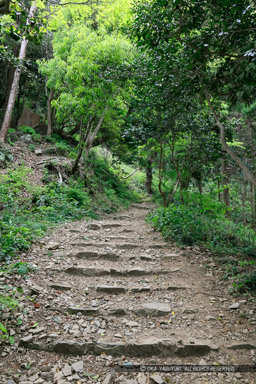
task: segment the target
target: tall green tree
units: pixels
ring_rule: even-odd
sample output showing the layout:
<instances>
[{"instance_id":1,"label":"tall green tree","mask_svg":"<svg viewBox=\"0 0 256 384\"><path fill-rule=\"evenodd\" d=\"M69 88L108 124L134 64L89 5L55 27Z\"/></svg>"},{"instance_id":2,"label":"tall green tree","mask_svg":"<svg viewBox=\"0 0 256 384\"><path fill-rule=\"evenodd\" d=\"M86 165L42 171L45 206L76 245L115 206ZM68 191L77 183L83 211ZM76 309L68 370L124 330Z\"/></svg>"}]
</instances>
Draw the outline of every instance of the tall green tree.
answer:
<instances>
[{"instance_id":1,"label":"tall green tree","mask_svg":"<svg viewBox=\"0 0 256 384\"><path fill-rule=\"evenodd\" d=\"M139 1L135 2L133 23L130 30L140 45L155 59L149 75L157 77L160 84L169 83L169 94L175 96L183 94L192 97L197 93L208 104L209 110L214 117L219 130L219 137L223 148L241 169L249 181L256 185L256 179L246 164L227 143L226 136L229 120L226 114L222 114L221 101L228 102L231 112L233 107L239 100L249 105L255 102L255 87L256 73L255 60L256 56L255 41L255 4L249 0L203 1L205 0L194 1L182 0L178 1L160 0L149 0L143 2Z\"/></svg>"},{"instance_id":2,"label":"tall green tree","mask_svg":"<svg viewBox=\"0 0 256 384\"><path fill-rule=\"evenodd\" d=\"M117 105L122 104L122 97L130 86L130 80L121 74L120 69L129 63L133 59L134 50L130 42L119 34L115 33L109 34L103 29L93 30L85 25L74 25L67 29L60 29L55 35L53 42L53 59L39 63L40 70L48 79L48 88L54 89L56 97L52 103L57 111L57 118L60 123L67 121L75 123L80 132L80 148L75 169L83 152L86 158L105 120L110 118L118 110ZM128 108L123 103L122 108Z\"/></svg>"}]
</instances>

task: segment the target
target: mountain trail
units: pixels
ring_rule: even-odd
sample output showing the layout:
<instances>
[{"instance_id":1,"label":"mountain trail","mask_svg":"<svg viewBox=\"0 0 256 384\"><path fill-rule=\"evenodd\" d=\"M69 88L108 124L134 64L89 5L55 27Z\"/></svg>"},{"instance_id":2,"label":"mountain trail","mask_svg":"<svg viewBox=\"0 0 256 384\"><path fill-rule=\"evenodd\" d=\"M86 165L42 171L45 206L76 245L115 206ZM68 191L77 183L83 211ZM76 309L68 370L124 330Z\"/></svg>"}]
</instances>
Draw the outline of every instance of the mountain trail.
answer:
<instances>
[{"instance_id":1,"label":"mountain trail","mask_svg":"<svg viewBox=\"0 0 256 384\"><path fill-rule=\"evenodd\" d=\"M145 221L145 217L153 207L151 203L134 204L125 212L108 215L99 221L93 220L64 224L34 246L23 259L37 268L26 280L18 282L23 290L22 306L9 323L17 342L12 346L4 348L0 368L0 383L38 384L55 383L59 384L102 383L148 384L177 383L255 383L255 372L231 372L234 365L254 366L256 361L255 310L248 300L240 297L235 300L228 293L227 287L220 283L214 274L202 268L205 258L199 251L187 249L182 251L163 240ZM166 371L172 367L177 370L179 365L192 365L190 373L173 373ZM206 370L212 365L214 372L193 372L198 364ZM133 365L142 366L134 370Z\"/></svg>"}]
</instances>

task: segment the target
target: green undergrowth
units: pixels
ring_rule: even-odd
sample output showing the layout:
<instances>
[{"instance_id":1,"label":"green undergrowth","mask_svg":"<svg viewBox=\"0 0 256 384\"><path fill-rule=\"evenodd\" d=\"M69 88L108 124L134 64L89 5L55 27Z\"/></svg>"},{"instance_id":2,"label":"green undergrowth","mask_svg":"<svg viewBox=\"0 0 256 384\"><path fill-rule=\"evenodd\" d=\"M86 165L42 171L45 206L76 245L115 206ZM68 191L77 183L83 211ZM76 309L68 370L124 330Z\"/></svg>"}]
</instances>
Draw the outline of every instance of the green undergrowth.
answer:
<instances>
[{"instance_id":1,"label":"green undergrowth","mask_svg":"<svg viewBox=\"0 0 256 384\"><path fill-rule=\"evenodd\" d=\"M58 177L54 168L45 167L42 182L38 184L31 183L34 179L35 174L33 169L21 165L15 169L7 169L0 176L0 274L3 280L7 276L15 276L26 277L33 267L17 258L20 253L28 251L34 241L44 236L48 230L61 223L90 218L99 218L103 214L114 212L128 206L131 202L140 200L141 196L138 190L131 187L130 181L122 180L122 169L118 166L112 167L100 156L92 152L84 170L82 178L70 176L66 177L62 184L57 183ZM19 293L14 286L1 286L0 301L0 320L2 314L19 307ZM14 337L9 335L7 323L4 321L0 323L0 333L2 341L11 344L15 342ZM65 169L66 174L71 170Z\"/></svg>"},{"instance_id":2,"label":"green undergrowth","mask_svg":"<svg viewBox=\"0 0 256 384\"><path fill-rule=\"evenodd\" d=\"M94 156L90 160L87 165L87 175L85 180L77 179L71 177L61 185L55 181L50 181L42 185L34 185L29 182L33 174L33 170L23 166L13 169L8 170L5 174L0 175L0 259L5 260L9 260L22 251L28 250L32 242L45 234L48 228L67 221L74 221L89 217L98 218L100 214L114 212L123 207L127 207L131 201L138 201L140 197L138 193L134 191L129 187L128 183L120 180L115 172L104 163L104 160ZM48 171L45 171L44 180L51 180L48 176Z\"/></svg>"},{"instance_id":3,"label":"green undergrowth","mask_svg":"<svg viewBox=\"0 0 256 384\"><path fill-rule=\"evenodd\" d=\"M251 267L253 267L256 256L256 236L255 231L250 228L234 222L225 216L226 212L224 205L214 200L208 195L202 195L195 193L189 193L185 195L185 204L182 205L178 202L170 204L167 208L160 207L152 214L147 218L156 230L161 232L165 239L174 241L179 245L196 246L201 246L208 249L214 254L221 257L225 255L239 255L241 261L246 263L247 259L252 259ZM249 271L241 274L239 269L234 279L233 287L240 291L253 290L256 292L256 271Z\"/></svg>"},{"instance_id":4,"label":"green undergrowth","mask_svg":"<svg viewBox=\"0 0 256 384\"><path fill-rule=\"evenodd\" d=\"M38 170L34 170L23 165L6 169L0 175L0 276L3 280L7 276L14 276L26 277L33 268L25 262L19 260L18 256L29 249L34 242L45 235L49 230L62 223L91 218L99 218L103 214L111 213L127 207L130 203L139 201L142 196L138 188L134 188L130 180L123 180L122 163L114 166L96 151L92 151L83 169L80 169L79 175L72 175L70 160L64 166L53 163L44 164L42 180L38 180L37 174ZM16 288L8 285L1 286L0 299L0 320L2 314L14 309L19 306L19 293ZM13 345L14 339L8 332L6 321L2 321L0 325L0 333L3 341ZM2 167L12 160L7 151L2 150L0 160L2 160ZM70 153L69 148L59 141L63 153L66 151ZM63 181L60 185L57 170L63 173ZM33 134L33 132L23 131L27 134Z\"/></svg>"}]
</instances>

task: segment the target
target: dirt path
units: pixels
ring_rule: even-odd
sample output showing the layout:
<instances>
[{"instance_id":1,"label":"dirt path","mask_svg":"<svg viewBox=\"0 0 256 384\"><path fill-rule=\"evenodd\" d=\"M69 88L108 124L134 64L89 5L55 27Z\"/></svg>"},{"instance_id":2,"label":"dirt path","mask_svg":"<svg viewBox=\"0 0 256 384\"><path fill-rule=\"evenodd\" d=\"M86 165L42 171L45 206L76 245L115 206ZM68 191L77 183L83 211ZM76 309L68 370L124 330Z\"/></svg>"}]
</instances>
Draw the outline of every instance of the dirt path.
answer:
<instances>
[{"instance_id":1,"label":"dirt path","mask_svg":"<svg viewBox=\"0 0 256 384\"><path fill-rule=\"evenodd\" d=\"M161 236L153 231L144 218L151 208L149 204L140 204L123 213L109 216L100 221L70 223L63 226L34 247L25 260L39 268L24 282L20 283L25 294L32 295L34 301L23 298L23 307L10 322L17 340L16 345L3 349L0 370L0 382L4 384L89 383L124 383L128 384L165 383L255 383L256 372L206 373L145 373L117 371L115 365L129 367L133 364L150 365L210 364L225 365L251 365L256 364L255 309L242 297L230 308L234 302L226 289L222 290L216 278L198 266L203 262L199 252L181 252L161 240ZM22 318L22 324L16 325L18 318Z\"/></svg>"}]
</instances>

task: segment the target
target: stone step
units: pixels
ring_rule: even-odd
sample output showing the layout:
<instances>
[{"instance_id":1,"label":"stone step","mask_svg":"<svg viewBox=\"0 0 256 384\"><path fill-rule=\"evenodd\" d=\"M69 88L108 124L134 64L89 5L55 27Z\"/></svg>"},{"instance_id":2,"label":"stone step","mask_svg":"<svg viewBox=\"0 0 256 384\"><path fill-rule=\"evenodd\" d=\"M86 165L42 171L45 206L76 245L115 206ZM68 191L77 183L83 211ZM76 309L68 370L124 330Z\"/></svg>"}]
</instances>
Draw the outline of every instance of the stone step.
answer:
<instances>
[{"instance_id":1,"label":"stone step","mask_svg":"<svg viewBox=\"0 0 256 384\"><path fill-rule=\"evenodd\" d=\"M164 260L174 260L181 257L181 255L179 254L168 254L170 255L165 255L161 256L161 259Z\"/></svg>"},{"instance_id":2,"label":"stone step","mask_svg":"<svg viewBox=\"0 0 256 384\"><path fill-rule=\"evenodd\" d=\"M154 208L153 206L149 206L143 205L132 204L131 207L134 208L142 210L150 210Z\"/></svg>"},{"instance_id":3,"label":"stone step","mask_svg":"<svg viewBox=\"0 0 256 384\"><path fill-rule=\"evenodd\" d=\"M178 272L176 271L180 269L175 269L174 271L168 270L146 270L142 268L119 269L111 268L99 268L80 266L70 267L64 270L64 272L72 275L81 276L103 276L107 275L116 276L124 276L129 277L134 276L159 275L168 274L174 272Z\"/></svg>"},{"instance_id":4,"label":"stone step","mask_svg":"<svg viewBox=\"0 0 256 384\"><path fill-rule=\"evenodd\" d=\"M59 283L55 282L57 283L49 283L48 286L54 289L63 291L67 291L71 289L72 287L72 286L65 284Z\"/></svg>"},{"instance_id":5,"label":"stone step","mask_svg":"<svg viewBox=\"0 0 256 384\"><path fill-rule=\"evenodd\" d=\"M166 316L170 314L172 310L171 306L167 303L163 303L154 302L150 303L145 303L143 304L138 308L131 311L140 317L149 317L147 316L153 317L157 317Z\"/></svg>"},{"instance_id":6,"label":"stone step","mask_svg":"<svg viewBox=\"0 0 256 384\"><path fill-rule=\"evenodd\" d=\"M66 255L69 257L72 257L80 259L103 259L112 261L116 261L121 259L120 255L117 254L112 252L101 253L94 251L72 251Z\"/></svg>"},{"instance_id":7,"label":"stone step","mask_svg":"<svg viewBox=\"0 0 256 384\"><path fill-rule=\"evenodd\" d=\"M107 243L109 242L103 243L87 242L82 240L80 241L76 241L71 243L72 246L79 247L86 247L101 248L105 248L109 247L111 248L115 248L116 246L115 244Z\"/></svg>"},{"instance_id":8,"label":"stone step","mask_svg":"<svg viewBox=\"0 0 256 384\"><path fill-rule=\"evenodd\" d=\"M71 314L81 313L85 316L102 316L102 314L98 309L92 308L82 308L74 306L69 306L71 307L68 307L67 311Z\"/></svg>"},{"instance_id":9,"label":"stone step","mask_svg":"<svg viewBox=\"0 0 256 384\"><path fill-rule=\"evenodd\" d=\"M113 216L113 220L124 220L129 219L127 220L131 219L131 216L127 215L119 215L117 216Z\"/></svg>"},{"instance_id":10,"label":"stone step","mask_svg":"<svg viewBox=\"0 0 256 384\"><path fill-rule=\"evenodd\" d=\"M123 236L119 235L121 236L117 235L108 235L107 238L111 240L127 240L127 236Z\"/></svg>"},{"instance_id":11,"label":"stone step","mask_svg":"<svg viewBox=\"0 0 256 384\"><path fill-rule=\"evenodd\" d=\"M155 249L163 249L171 247L167 244L150 244L145 246L148 248Z\"/></svg>"},{"instance_id":12,"label":"stone step","mask_svg":"<svg viewBox=\"0 0 256 384\"><path fill-rule=\"evenodd\" d=\"M125 287L121 286L111 286L103 285L99 285L95 287L96 292L100 292L110 294L123 294L127 292L129 290Z\"/></svg>"},{"instance_id":13,"label":"stone step","mask_svg":"<svg viewBox=\"0 0 256 384\"><path fill-rule=\"evenodd\" d=\"M256 350L256 342L255 337L254 340L249 341L251 342L245 342L235 341L228 345L226 348L232 350Z\"/></svg>"},{"instance_id":14,"label":"stone step","mask_svg":"<svg viewBox=\"0 0 256 384\"><path fill-rule=\"evenodd\" d=\"M154 302L150 303L144 303L137 307L132 309L126 308L112 308L108 310L104 311L100 311L99 309L91 308L81 308L77 306L68 306L67 310L70 314L74 314L81 313L85 316L101 317L105 317L112 316L117 317L126 316L132 313L138 317L159 317L168 316L172 311L172 307L167 303L163 303Z\"/></svg>"},{"instance_id":15,"label":"stone step","mask_svg":"<svg viewBox=\"0 0 256 384\"><path fill-rule=\"evenodd\" d=\"M164 287L155 287L147 286L129 287L110 285L98 285L94 286L90 286L90 289L95 290L97 291L95 292L102 292L108 294L115 294L134 293L138 293L158 291L170 291L185 290L189 288L190 287L182 286L176 286L176 285Z\"/></svg>"},{"instance_id":16,"label":"stone step","mask_svg":"<svg viewBox=\"0 0 256 384\"><path fill-rule=\"evenodd\" d=\"M104 354L114 356L121 356L123 355L131 357L144 358L155 356L160 358L175 357L185 358L189 357L202 356L206 355L212 351L218 351L218 347L207 343L203 341L189 338L185 339L181 339L177 337L170 338L166 337L161 338L144 336L137 340L131 339L127 342L109 340L105 338L100 339L94 342L79 342L71 340L59 339L51 343L45 343L42 341L35 341L33 336L29 336L20 340L19 346L29 349L56 353L61 354L74 356L79 355L93 354L98 355Z\"/></svg>"},{"instance_id":17,"label":"stone step","mask_svg":"<svg viewBox=\"0 0 256 384\"><path fill-rule=\"evenodd\" d=\"M141 245L134 243L122 243L124 244L120 244L116 245L116 248L121 249L133 249L140 248L141 246Z\"/></svg>"},{"instance_id":18,"label":"stone step","mask_svg":"<svg viewBox=\"0 0 256 384\"><path fill-rule=\"evenodd\" d=\"M140 243L142 244L132 243L121 243L119 244L106 242L104 243L98 243L85 241L81 240L82 241L76 241L71 243L72 246L81 247L105 248L122 249L136 249L140 248L147 249L164 249L169 248L169 244L148 244ZM114 236L112 237L107 237L112 240L116 239L120 236ZM172 257L178 256L180 255L173 255Z\"/></svg>"},{"instance_id":19,"label":"stone step","mask_svg":"<svg viewBox=\"0 0 256 384\"><path fill-rule=\"evenodd\" d=\"M93 230L97 231L102 229L103 228L109 228L113 227L114 228L121 227L122 225L122 224L114 222L107 222L109 223L104 222L100 222L98 223L89 223L87 227L88 227L89 230Z\"/></svg>"}]
</instances>

